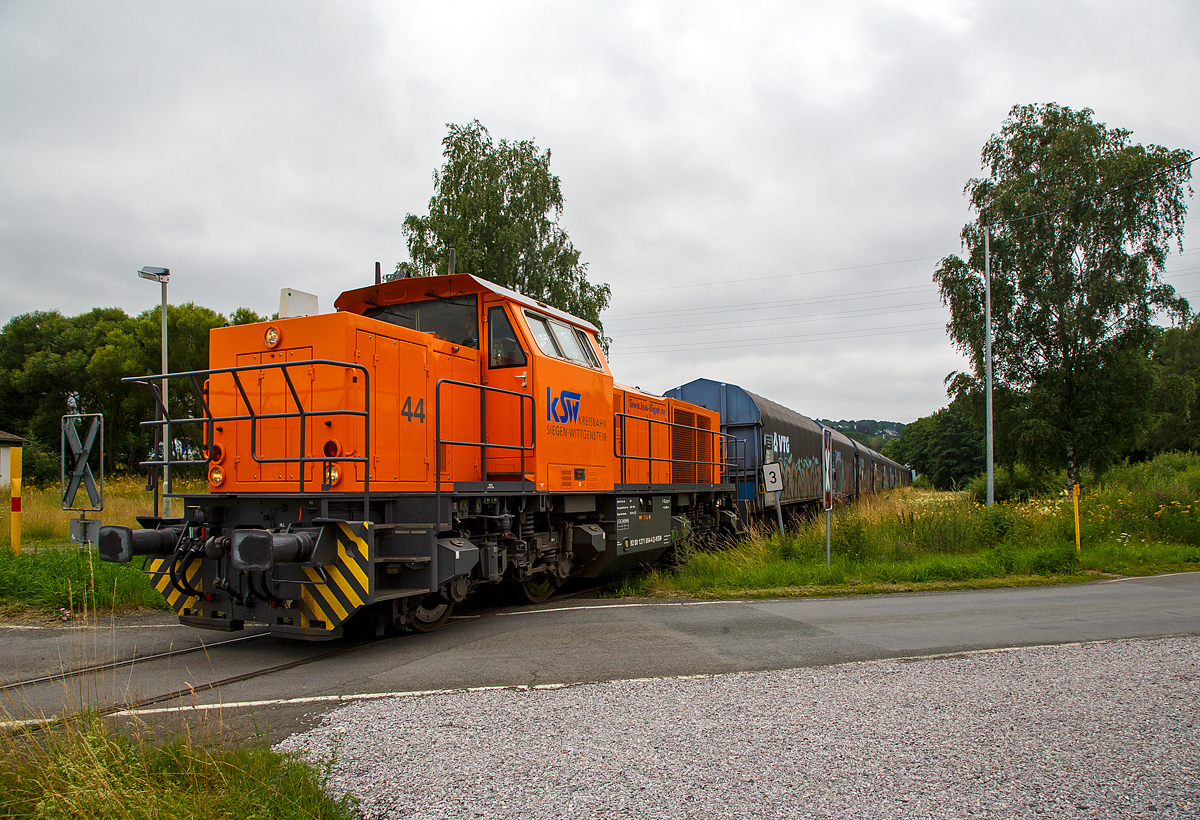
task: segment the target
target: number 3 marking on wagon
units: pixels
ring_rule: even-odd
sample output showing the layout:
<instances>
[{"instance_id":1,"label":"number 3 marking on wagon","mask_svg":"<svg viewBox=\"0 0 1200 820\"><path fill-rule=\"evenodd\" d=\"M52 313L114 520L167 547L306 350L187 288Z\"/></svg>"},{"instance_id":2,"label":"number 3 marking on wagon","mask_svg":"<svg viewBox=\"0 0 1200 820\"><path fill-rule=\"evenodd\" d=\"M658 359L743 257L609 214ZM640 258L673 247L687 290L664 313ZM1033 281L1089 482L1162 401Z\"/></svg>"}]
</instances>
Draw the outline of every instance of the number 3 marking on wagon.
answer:
<instances>
[{"instance_id":1,"label":"number 3 marking on wagon","mask_svg":"<svg viewBox=\"0 0 1200 820\"><path fill-rule=\"evenodd\" d=\"M415 418L419 419L420 423L424 423L425 417L423 406L423 398L419 399L414 410L412 404L412 397L408 396L400 413L411 421Z\"/></svg>"}]
</instances>

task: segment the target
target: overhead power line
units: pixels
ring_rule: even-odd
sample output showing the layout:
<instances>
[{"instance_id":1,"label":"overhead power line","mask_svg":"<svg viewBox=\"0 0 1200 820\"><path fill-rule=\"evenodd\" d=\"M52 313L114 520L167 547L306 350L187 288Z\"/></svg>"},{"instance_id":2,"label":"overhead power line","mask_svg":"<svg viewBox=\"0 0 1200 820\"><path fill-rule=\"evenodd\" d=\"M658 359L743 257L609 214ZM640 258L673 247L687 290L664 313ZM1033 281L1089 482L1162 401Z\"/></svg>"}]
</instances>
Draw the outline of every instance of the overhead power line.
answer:
<instances>
[{"instance_id":1,"label":"overhead power line","mask_svg":"<svg viewBox=\"0 0 1200 820\"><path fill-rule=\"evenodd\" d=\"M706 313L727 313L748 310L759 310L798 306L812 304L822 304L893 295L910 294L915 291L935 289L932 282L924 285L866 291L847 292L822 296L780 301L765 301L761 299L756 301L710 307L688 308L620 314L614 314L606 317L605 321L624 320L635 318L677 315L698 315Z\"/></svg>"},{"instance_id":2,"label":"overhead power line","mask_svg":"<svg viewBox=\"0 0 1200 820\"><path fill-rule=\"evenodd\" d=\"M937 256L929 256L915 258L824 269L805 271L796 271L766 276L746 277L739 277L736 282L773 280L826 273L849 271L937 259L942 258ZM726 279L713 282L705 282L671 285L633 290L622 290L621 294L641 293L686 288L702 287L731 284L734 280Z\"/></svg>"},{"instance_id":3,"label":"overhead power line","mask_svg":"<svg viewBox=\"0 0 1200 820\"><path fill-rule=\"evenodd\" d=\"M763 340L755 340L732 342L707 342L693 344L632 348L625 350L618 349L618 353L640 354L658 352L678 352L751 347L769 347L805 341L835 340L870 337L928 331L936 328L945 330L944 322L936 322L884 327L863 332L847 331L831 331L826 333L779 337Z\"/></svg>"},{"instance_id":4,"label":"overhead power line","mask_svg":"<svg viewBox=\"0 0 1200 820\"><path fill-rule=\"evenodd\" d=\"M863 317L944 309L941 304L930 304L926 302L872 308L860 310L778 317L770 319L759 318L719 323L706 323L702 326L704 331L744 328L773 327L804 322L821 322L852 317ZM656 336L675 334L686 332L694 333L697 329L696 323L669 326L654 326L621 332L621 337Z\"/></svg>"}]
</instances>

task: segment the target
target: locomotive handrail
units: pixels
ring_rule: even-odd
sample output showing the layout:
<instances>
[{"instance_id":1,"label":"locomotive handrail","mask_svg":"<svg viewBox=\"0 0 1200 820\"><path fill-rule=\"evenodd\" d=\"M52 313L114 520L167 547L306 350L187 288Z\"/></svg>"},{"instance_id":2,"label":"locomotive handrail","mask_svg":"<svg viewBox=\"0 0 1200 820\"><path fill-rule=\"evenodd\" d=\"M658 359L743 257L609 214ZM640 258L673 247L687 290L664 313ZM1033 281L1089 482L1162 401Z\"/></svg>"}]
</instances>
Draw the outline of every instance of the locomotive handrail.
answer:
<instances>
[{"instance_id":1,"label":"locomotive handrail","mask_svg":"<svg viewBox=\"0 0 1200 820\"><path fill-rule=\"evenodd\" d=\"M525 444L526 419L524 402L529 401L530 409L529 419L532 423L536 407L533 397L526 393L469 382L442 378L435 383L435 506L436 526L439 533L441 523L442 445L476 447L480 449L480 474L486 486L487 479L487 450L491 448L509 450L517 450L520 454L520 468L521 482L525 482L525 469L526 453L534 450L536 443L536 425L530 424L530 444ZM441 392L443 384L474 389L480 391L480 441L463 441L443 439L441 432ZM509 444L489 443L487 439L487 393L496 393L518 397L520 444Z\"/></svg>"},{"instance_id":2,"label":"locomotive handrail","mask_svg":"<svg viewBox=\"0 0 1200 820\"><path fill-rule=\"evenodd\" d=\"M364 365L327 359L307 359L288 362L273 362L157 375L122 378L123 382L143 385L150 389L162 418L141 422L139 426L155 428L156 438L172 425L199 424L205 425L206 459L172 459L170 441L163 448L163 458L143 461L139 464L147 468L212 464L214 426L218 423L250 421L250 457L257 464L288 463L331 463L335 461L364 464L363 499L363 519L369 519L370 479L370 373ZM358 416L364 419L364 455L360 457L339 455L335 458L307 456L272 458L260 457L257 451L258 423L264 420L298 418L300 425L300 447L302 453L306 452L306 419L315 416ZM336 409L330 410L305 410L287 368L319 365L357 370L363 377L363 410ZM257 413L238 374L249 371L261 371L279 369L297 410L278 413ZM206 391L199 380L222 374L230 374L247 414L215 416L212 412ZM164 379L185 379L189 381L204 415L172 418L162 399L160 385ZM299 492L305 492L306 483L305 469L299 469ZM165 490L168 495L174 492L170 482Z\"/></svg>"},{"instance_id":3,"label":"locomotive handrail","mask_svg":"<svg viewBox=\"0 0 1200 820\"><path fill-rule=\"evenodd\" d=\"M613 451L614 457L620 460L621 470L621 484L627 483L626 460L649 461L647 485L654 485L653 465L657 462L679 463L710 467L722 477L732 470L739 476L745 467L739 469L736 453L737 447L733 448L735 455L727 458L730 442L742 443L736 437L716 430L709 430L675 422L620 412L614 412L614 418L619 426L620 435L614 438ZM673 447L671 456L653 456L653 433L655 424L664 425L670 428L678 428L713 437L714 443L719 442L723 445L719 448L714 447L714 451L722 450L723 458L706 460L674 458ZM625 453L628 443L626 419L647 423L647 454L643 456ZM710 483L723 483L718 480Z\"/></svg>"}]
</instances>

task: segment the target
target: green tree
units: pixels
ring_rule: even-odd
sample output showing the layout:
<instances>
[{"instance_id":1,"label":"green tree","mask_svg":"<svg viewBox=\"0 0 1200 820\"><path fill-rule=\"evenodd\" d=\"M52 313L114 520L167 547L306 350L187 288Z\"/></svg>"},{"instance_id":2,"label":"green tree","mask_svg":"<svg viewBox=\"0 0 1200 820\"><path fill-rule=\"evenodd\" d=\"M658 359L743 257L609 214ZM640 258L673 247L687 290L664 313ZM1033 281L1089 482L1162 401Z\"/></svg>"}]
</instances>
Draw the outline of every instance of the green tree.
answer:
<instances>
[{"instance_id":1,"label":"green tree","mask_svg":"<svg viewBox=\"0 0 1200 820\"><path fill-rule=\"evenodd\" d=\"M103 413L105 420L105 452L108 472L132 471L149 451L152 435L139 425L155 416L155 403L147 389L121 382L124 377L157 374L160 368L161 327L158 307L133 318L116 308L100 308L69 318L56 311L41 311L14 317L0 331L0 429L33 438L49 453L59 448L61 416L68 413ZM177 372L207 368L209 329L225 324L224 317L207 308L188 303L168 306L168 329L171 369ZM194 413L195 402L182 382L172 393L172 414ZM197 432L182 430L184 436Z\"/></svg>"},{"instance_id":2,"label":"green tree","mask_svg":"<svg viewBox=\"0 0 1200 820\"><path fill-rule=\"evenodd\" d=\"M970 356L977 382L984 373L984 229L990 225L995 382L1022 395L1017 435L1023 455L1046 466L1067 466L1069 482L1076 482L1081 462L1100 470L1139 441L1149 425L1154 381L1149 353L1156 331L1153 320L1160 311L1182 321L1189 314L1189 305L1159 278L1171 247L1181 248L1191 172L1189 152L1130 143L1131 132L1094 122L1091 111L1046 104L1014 107L999 132L988 140L981 155L988 177L969 180L965 189L978 216L961 231L968 259L952 256L943 259L933 277L953 317L947 328L954 342Z\"/></svg>"},{"instance_id":3,"label":"green tree","mask_svg":"<svg viewBox=\"0 0 1200 820\"><path fill-rule=\"evenodd\" d=\"M1156 367L1154 420L1138 455L1148 457L1161 452L1192 450L1200 450L1200 393L1196 390L1200 381L1200 318L1194 317L1187 325L1163 330L1155 346L1152 358Z\"/></svg>"},{"instance_id":4,"label":"green tree","mask_svg":"<svg viewBox=\"0 0 1200 820\"><path fill-rule=\"evenodd\" d=\"M542 151L530 140L494 142L486 128L477 120L465 125L448 124L449 132L443 140L445 163L433 176L435 188L427 216L408 214L403 224L411 262L397 266L397 275L405 268L419 276L445 273L449 248L455 248L457 269L470 272L592 322L601 328L600 313L608 306L611 294L608 284L593 285L586 278L587 266L559 223L564 204L559 178L550 172L550 150Z\"/></svg>"},{"instance_id":5,"label":"green tree","mask_svg":"<svg viewBox=\"0 0 1200 820\"><path fill-rule=\"evenodd\" d=\"M971 411L963 400L955 400L947 407L905 426L899 438L888 441L881 450L882 454L908 466L927 477L937 489L947 490L963 486L984 468L984 443L982 429L973 419Z\"/></svg>"},{"instance_id":6,"label":"green tree","mask_svg":"<svg viewBox=\"0 0 1200 820\"><path fill-rule=\"evenodd\" d=\"M229 325L234 326L268 321L270 317L260 315L248 308L240 307L232 313L227 323Z\"/></svg>"}]
</instances>

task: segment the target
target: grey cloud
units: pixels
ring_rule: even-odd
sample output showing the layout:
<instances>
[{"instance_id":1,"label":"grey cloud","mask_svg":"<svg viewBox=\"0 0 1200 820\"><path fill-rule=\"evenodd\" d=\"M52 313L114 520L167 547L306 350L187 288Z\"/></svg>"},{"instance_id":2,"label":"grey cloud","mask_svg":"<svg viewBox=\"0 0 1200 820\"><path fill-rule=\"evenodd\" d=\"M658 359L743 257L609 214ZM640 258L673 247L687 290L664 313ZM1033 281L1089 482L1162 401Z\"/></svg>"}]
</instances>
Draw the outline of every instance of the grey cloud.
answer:
<instances>
[{"instance_id":1,"label":"grey cloud","mask_svg":"<svg viewBox=\"0 0 1200 820\"><path fill-rule=\"evenodd\" d=\"M317 292L326 310L341 290L368 282L376 259L388 268L404 256L401 219L425 208L447 123L479 118L497 138L532 139L550 150L566 196L565 226L597 280L613 286L614 371L620 380L659 391L701 375L733 380L813 415L911 420L944 404L943 377L964 363L938 328L870 336L878 328L945 322L930 276L938 258L959 250L958 233L970 215L961 188L979 169L979 150L1014 103L1054 101L1095 108L1098 119L1131 128L1139 141L1193 148L1198 124L1189 83L1197 73L1197 12L1189 2L1116 3L765 3L403 4L383 3L121 3L102 6L10 1L0 11L0 265L5 291L0 320L37 308L76 313L101 303L142 310L157 298L132 273L145 263L177 270L171 301L194 300L226 313L241 305L272 311L283 285ZM926 311L847 317L848 338L832 338L820 303L770 309L776 302L850 294L860 310L925 300ZM711 313L645 316L666 310L700 310L761 299L764 325L720 327ZM787 335L810 339L793 345L736 346ZM656 333L674 324L688 329L676 335ZM905 287L904 297L872 294Z\"/></svg>"}]
</instances>

